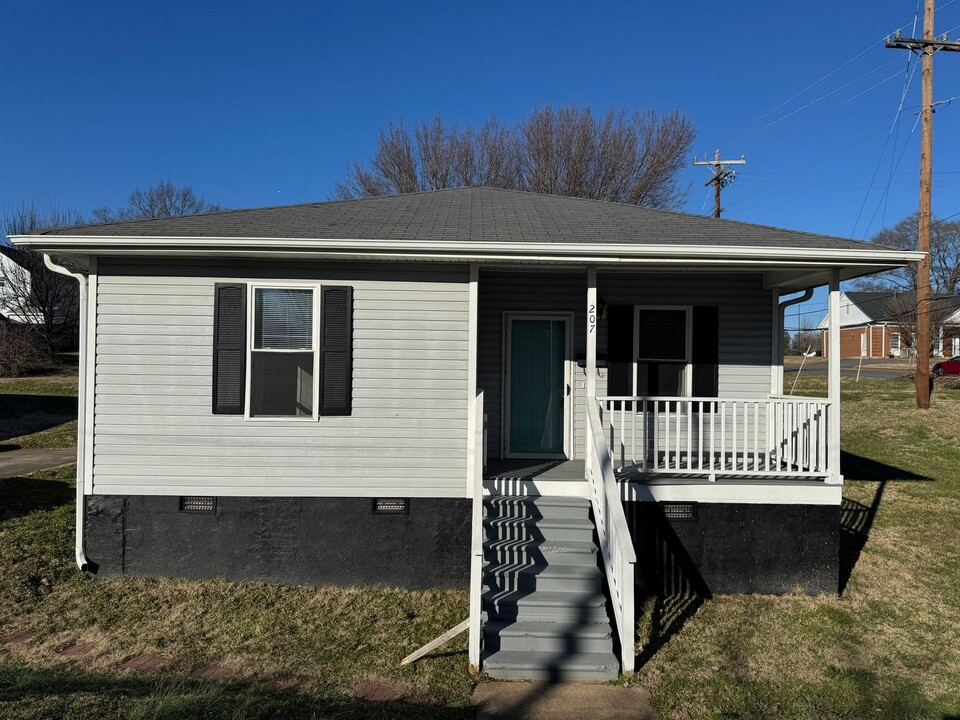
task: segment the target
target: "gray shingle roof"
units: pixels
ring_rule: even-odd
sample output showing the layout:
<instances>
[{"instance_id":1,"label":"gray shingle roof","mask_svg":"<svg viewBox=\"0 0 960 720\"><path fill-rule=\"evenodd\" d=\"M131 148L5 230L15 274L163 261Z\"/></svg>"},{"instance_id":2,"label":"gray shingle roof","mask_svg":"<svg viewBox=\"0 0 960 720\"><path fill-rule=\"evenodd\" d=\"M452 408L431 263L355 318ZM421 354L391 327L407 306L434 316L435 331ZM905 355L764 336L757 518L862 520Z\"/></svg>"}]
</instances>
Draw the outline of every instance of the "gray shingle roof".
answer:
<instances>
[{"instance_id":1,"label":"gray shingle roof","mask_svg":"<svg viewBox=\"0 0 960 720\"><path fill-rule=\"evenodd\" d=\"M657 245L696 245L813 248L848 250L877 248L873 245L857 241L714 218L591 200L480 187L471 187L347 201L326 202L219 212L203 215L131 221L45 230L43 235L162 237L321 239L407 241L537 243L587 243Z\"/></svg>"},{"instance_id":2,"label":"gray shingle roof","mask_svg":"<svg viewBox=\"0 0 960 720\"><path fill-rule=\"evenodd\" d=\"M874 322L880 322L897 320L909 314L915 306L915 294L912 290L907 292L879 291L849 291L844 293L848 300L854 304ZM932 305L935 311L948 311L960 309L960 295L938 295L933 298Z\"/></svg>"}]
</instances>

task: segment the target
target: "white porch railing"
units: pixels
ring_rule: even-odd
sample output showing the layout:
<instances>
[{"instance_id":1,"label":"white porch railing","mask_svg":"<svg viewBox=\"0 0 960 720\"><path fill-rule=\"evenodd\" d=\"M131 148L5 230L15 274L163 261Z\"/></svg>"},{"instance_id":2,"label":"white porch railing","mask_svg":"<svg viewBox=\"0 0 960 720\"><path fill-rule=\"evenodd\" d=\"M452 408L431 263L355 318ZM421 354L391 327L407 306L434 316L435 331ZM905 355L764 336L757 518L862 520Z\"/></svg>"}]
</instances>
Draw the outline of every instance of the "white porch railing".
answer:
<instances>
[{"instance_id":1,"label":"white porch railing","mask_svg":"<svg viewBox=\"0 0 960 720\"><path fill-rule=\"evenodd\" d=\"M622 670L625 675L632 674L634 669L635 611L634 606L636 556L632 542L632 535L626 520L619 488L606 442L598 406L589 402L588 413L588 460L585 467L586 479L589 483L598 536L620 641Z\"/></svg>"},{"instance_id":2,"label":"white porch railing","mask_svg":"<svg viewBox=\"0 0 960 720\"><path fill-rule=\"evenodd\" d=\"M470 441L475 444L474 462L472 484L472 516L470 582L470 604L468 658L471 671L479 673L481 653L481 608L482 582L483 544L483 478L485 450L484 391L479 389L476 394L474 436Z\"/></svg>"},{"instance_id":3,"label":"white porch railing","mask_svg":"<svg viewBox=\"0 0 960 720\"><path fill-rule=\"evenodd\" d=\"M838 469L831 467L828 450L830 403L820 398L776 396L744 399L693 397L610 397L596 398L605 445L617 470L644 474L703 475L714 481L718 476L772 476L827 479Z\"/></svg>"}]
</instances>

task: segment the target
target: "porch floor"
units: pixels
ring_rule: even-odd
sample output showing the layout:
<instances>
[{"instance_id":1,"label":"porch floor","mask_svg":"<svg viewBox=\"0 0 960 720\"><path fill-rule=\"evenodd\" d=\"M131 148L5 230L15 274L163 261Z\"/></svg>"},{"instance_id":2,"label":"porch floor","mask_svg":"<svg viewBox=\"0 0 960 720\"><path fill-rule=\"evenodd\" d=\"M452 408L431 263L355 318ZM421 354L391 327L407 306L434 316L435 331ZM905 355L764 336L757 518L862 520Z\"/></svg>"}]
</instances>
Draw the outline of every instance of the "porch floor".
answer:
<instances>
[{"instance_id":1,"label":"porch floor","mask_svg":"<svg viewBox=\"0 0 960 720\"><path fill-rule=\"evenodd\" d=\"M530 481L534 480L543 481L584 482L584 461L578 460L507 459L490 459L487 465L487 470L484 480Z\"/></svg>"}]
</instances>

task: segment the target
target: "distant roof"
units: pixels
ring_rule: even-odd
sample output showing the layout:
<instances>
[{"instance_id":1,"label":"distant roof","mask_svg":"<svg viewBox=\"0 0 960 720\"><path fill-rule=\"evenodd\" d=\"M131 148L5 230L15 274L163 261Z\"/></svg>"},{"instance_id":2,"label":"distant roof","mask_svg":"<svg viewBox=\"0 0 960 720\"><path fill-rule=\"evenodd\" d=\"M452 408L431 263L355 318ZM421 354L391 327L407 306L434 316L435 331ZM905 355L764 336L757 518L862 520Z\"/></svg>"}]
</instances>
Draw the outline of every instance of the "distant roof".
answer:
<instances>
[{"instance_id":1,"label":"distant roof","mask_svg":"<svg viewBox=\"0 0 960 720\"><path fill-rule=\"evenodd\" d=\"M500 243L559 243L765 247L850 250L885 249L873 244L841 238L609 202L482 187L467 187L381 197L218 212L210 214L130 221L50 229L35 234L100 237L259 238Z\"/></svg>"},{"instance_id":2,"label":"distant roof","mask_svg":"<svg viewBox=\"0 0 960 720\"><path fill-rule=\"evenodd\" d=\"M915 294L912 290L907 292L885 291L849 291L844 293L848 300L855 305L874 322L881 322L899 319L915 307ZM936 311L945 310L960 309L960 295L938 295L933 298L933 306Z\"/></svg>"}]
</instances>

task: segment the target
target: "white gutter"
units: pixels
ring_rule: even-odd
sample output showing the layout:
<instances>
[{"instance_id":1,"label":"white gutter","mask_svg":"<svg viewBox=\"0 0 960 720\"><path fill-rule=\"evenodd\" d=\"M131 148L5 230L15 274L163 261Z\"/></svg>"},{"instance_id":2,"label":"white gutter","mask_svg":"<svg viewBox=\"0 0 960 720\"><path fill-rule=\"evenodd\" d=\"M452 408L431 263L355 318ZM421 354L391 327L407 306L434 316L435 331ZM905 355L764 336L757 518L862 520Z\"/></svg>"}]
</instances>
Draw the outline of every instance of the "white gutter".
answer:
<instances>
[{"instance_id":1,"label":"white gutter","mask_svg":"<svg viewBox=\"0 0 960 720\"><path fill-rule=\"evenodd\" d=\"M168 237L59 235L21 236L10 237L15 245L51 252L91 254L192 254L242 255L287 254L299 252L381 256L385 258L440 259L461 261L506 260L513 259L579 262L640 262L705 260L731 264L748 260L814 264L821 267L837 264L903 264L920 261L924 253L893 250L779 247L775 246L731 246L704 244L556 243L533 243L359 240L355 239L307 239L228 237L217 238L195 237Z\"/></svg>"},{"instance_id":2,"label":"white gutter","mask_svg":"<svg viewBox=\"0 0 960 720\"><path fill-rule=\"evenodd\" d=\"M54 272L75 278L79 283L79 307L80 317L79 353L78 411L76 498L75 520L76 524L75 551L75 559L80 571L86 571L92 566L85 554L84 540L85 486L85 477L84 472L86 457L86 411L86 373L88 361L87 354L88 306L88 277L80 273L75 273L55 263L49 254L44 254L44 261L47 267Z\"/></svg>"},{"instance_id":3,"label":"white gutter","mask_svg":"<svg viewBox=\"0 0 960 720\"><path fill-rule=\"evenodd\" d=\"M783 331L785 323L785 314L788 307L808 301L813 296L814 288L807 288L801 296L788 300L779 303L779 321L776 342L776 367L777 377L774 382L776 387L775 394L782 394L783 390L784 356L784 346Z\"/></svg>"}]
</instances>

